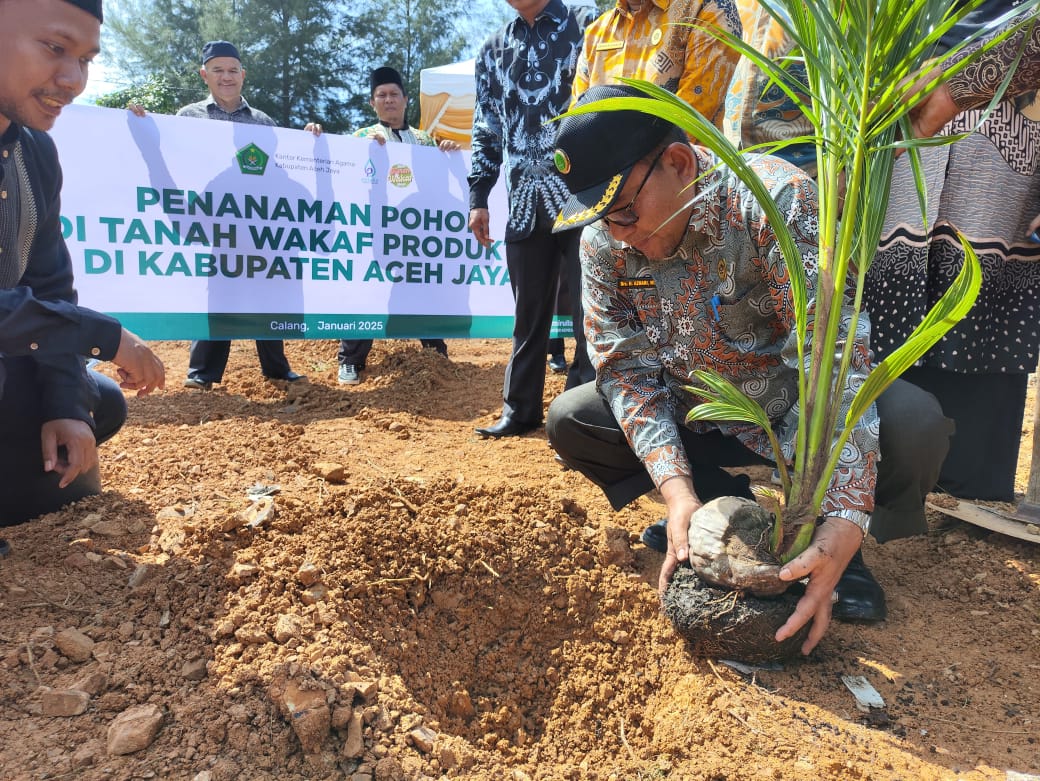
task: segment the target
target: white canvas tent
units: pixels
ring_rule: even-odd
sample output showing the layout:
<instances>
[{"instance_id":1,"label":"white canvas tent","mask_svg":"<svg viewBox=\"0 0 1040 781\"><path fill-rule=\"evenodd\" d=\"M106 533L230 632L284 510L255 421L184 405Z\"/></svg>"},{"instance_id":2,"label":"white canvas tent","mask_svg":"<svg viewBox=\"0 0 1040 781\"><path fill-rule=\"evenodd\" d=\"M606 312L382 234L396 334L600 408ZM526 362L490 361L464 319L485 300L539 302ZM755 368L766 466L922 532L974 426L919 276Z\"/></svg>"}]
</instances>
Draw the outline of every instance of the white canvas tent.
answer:
<instances>
[{"instance_id":1,"label":"white canvas tent","mask_svg":"<svg viewBox=\"0 0 1040 781\"><path fill-rule=\"evenodd\" d=\"M420 73L420 127L441 139L445 138L457 141L466 149L470 149L472 119L475 100L474 75L474 59L423 69Z\"/></svg>"}]
</instances>

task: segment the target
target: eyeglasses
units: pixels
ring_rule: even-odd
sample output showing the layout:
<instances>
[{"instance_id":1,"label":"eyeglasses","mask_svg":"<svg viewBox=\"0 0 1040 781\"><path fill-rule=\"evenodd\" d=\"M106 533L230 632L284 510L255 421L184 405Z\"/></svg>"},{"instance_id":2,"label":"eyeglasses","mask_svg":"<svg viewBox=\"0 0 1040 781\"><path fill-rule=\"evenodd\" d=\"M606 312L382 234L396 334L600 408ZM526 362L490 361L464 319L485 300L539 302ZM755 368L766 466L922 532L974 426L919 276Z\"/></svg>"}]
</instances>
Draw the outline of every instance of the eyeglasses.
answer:
<instances>
[{"instance_id":1,"label":"eyeglasses","mask_svg":"<svg viewBox=\"0 0 1040 781\"><path fill-rule=\"evenodd\" d=\"M629 227L638 222L639 218L633 207L640 194L650 177L656 165L666 148L662 147L653 160L644 177L629 203L624 207L612 211L604 215L602 219L609 224L620 227Z\"/></svg>"}]
</instances>

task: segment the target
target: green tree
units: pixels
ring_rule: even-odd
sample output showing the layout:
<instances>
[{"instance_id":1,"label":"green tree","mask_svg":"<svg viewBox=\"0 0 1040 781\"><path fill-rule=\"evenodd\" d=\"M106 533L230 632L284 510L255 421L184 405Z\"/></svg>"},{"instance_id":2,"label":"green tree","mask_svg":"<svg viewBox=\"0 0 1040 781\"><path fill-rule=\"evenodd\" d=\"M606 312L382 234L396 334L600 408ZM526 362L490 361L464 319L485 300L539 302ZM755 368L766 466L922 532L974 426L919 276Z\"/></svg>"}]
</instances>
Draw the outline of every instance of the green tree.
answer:
<instances>
[{"instance_id":1,"label":"green tree","mask_svg":"<svg viewBox=\"0 0 1040 781\"><path fill-rule=\"evenodd\" d=\"M341 74L346 73L346 63L342 55L341 33L335 31L339 17L335 4L321 0L239 0L236 21L240 30L240 50L246 62L250 101L269 113L282 127L295 127L311 120L321 121L330 131L345 131L341 91L344 85Z\"/></svg>"},{"instance_id":2,"label":"green tree","mask_svg":"<svg viewBox=\"0 0 1040 781\"><path fill-rule=\"evenodd\" d=\"M175 108L206 97L206 89L198 74L202 44L207 40L224 39L232 41L239 49L247 74L245 93L250 103L270 114L281 126L294 127L313 119L320 120L330 132L341 132L348 129L344 108L341 75L346 69L338 4L321 0L205 0L193 4L176 0L124 0L110 9L105 27L107 58L127 75L127 88L132 90L155 78L162 78L176 97ZM105 105L115 105L113 97L105 96Z\"/></svg>"},{"instance_id":3,"label":"green tree","mask_svg":"<svg viewBox=\"0 0 1040 781\"><path fill-rule=\"evenodd\" d=\"M344 39L350 42L348 56L352 63L353 83L347 86L349 109L356 125L370 124L372 115L368 75L372 69L382 66L394 66L401 74L409 97L408 122L417 125L419 112L419 78L421 69L457 61L467 44L465 37L459 32L455 22L469 15L470 5L466 0L373 0L350 13L344 24Z\"/></svg>"},{"instance_id":4,"label":"green tree","mask_svg":"<svg viewBox=\"0 0 1040 781\"><path fill-rule=\"evenodd\" d=\"M102 58L108 67L111 81L124 85L126 89L137 88L153 80L161 79L172 93L174 107L196 100L201 86L198 74L198 54L201 44L200 17L207 3L192 3L181 0L122 0L106 7L106 22L103 28ZM104 105L116 105L107 101Z\"/></svg>"},{"instance_id":5,"label":"green tree","mask_svg":"<svg viewBox=\"0 0 1040 781\"><path fill-rule=\"evenodd\" d=\"M168 114L175 113L180 106L180 102L178 93L164 76L153 74L142 84L129 87L106 94L96 99L96 105L104 107L117 108L124 108L131 103L141 105L148 111L153 113Z\"/></svg>"}]
</instances>

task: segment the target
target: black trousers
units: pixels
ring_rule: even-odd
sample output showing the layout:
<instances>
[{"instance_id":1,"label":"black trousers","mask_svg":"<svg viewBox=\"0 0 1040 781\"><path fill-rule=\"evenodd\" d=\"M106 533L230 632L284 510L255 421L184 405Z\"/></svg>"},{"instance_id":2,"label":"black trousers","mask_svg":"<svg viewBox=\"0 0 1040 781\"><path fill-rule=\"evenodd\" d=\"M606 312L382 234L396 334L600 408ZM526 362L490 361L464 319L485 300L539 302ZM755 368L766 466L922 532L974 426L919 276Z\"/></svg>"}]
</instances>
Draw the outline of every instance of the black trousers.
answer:
<instances>
[{"instance_id":1,"label":"black trousers","mask_svg":"<svg viewBox=\"0 0 1040 781\"><path fill-rule=\"evenodd\" d=\"M960 498L1011 502L1015 500L1014 483L1016 475L1027 392L1028 374L966 374L930 367L911 367L902 376L908 381L935 395L946 414L956 422L956 433L938 479L938 489Z\"/></svg>"},{"instance_id":2,"label":"black trousers","mask_svg":"<svg viewBox=\"0 0 1040 781\"><path fill-rule=\"evenodd\" d=\"M568 274L572 305L572 321L576 340L575 359L568 375L568 384L578 384L583 376L595 376L588 358L582 323L583 319L579 296L580 284L573 278L579 271L578 248L581 229L552 234L552 221L546 215L539 215L532 233L524 239L506 243L506 260L515 304L512 353L506 368L503 389L503 415L522 423L540 424L543 419L543 400L545 381L545 362L560 273Z\"/></svg>"},{"instance_id":3,"label":"black trousers","mask_svg":"<svg viewBox=\"0 0 1040 781\"><path fill-rule=\"evenodd\" d=\"M925 496L935 486L954 426L943 414L934 396L907 382L898 379L878 399L877 406L880 422L880 459L870 531L879 542L926 532L927 528L924 509ZM635 456L612 412L592 382L561 394L550 406L546 430L551 444L566 463L601 488L616 511L655 487L642 462ZM722 468L774 463L717 431L700 434L680 425L680 435L691 465L694 488L703 502L725 495L747 496L747 478L731 475Z\"/></svg>"},{"instance_id":4,"label":"black trousers","mask_svg":"<svg viewBox=\"0 0 1040 781\"><path fill-rule=\"evenodd\" d=\"M192 342L190 348L188 377L220 384L229 358L231 342L227 340L197 340ZM283 379L290 371L290 365L284 353L284 344L282 340L256 340L256 349L263 376L274 379Z\"/></svg>"},{"instance_id":5,"label":"black trousers","mask_svg":"<svg viewBox=\"0 0 1040 781\"><path fill-rule=\"evenodd\" d=\"M338 353L338 365L354 365L359 371L366 368L367 358L373 346L373 340L344 339L340 341L340 345ZM420 339L421 347L433 349L447 358L447 345L443 339Z\"/></svg>"},{"instance_id":6,"label":"black trousers","mask_svg":"<svg viewBox=\"0 0 1040 781\"><path fill-rule=\"evenodd\" d=\"M42 514L55 511L69 503L101 492L100 474L97 467L80 476L64 489L59 489L60 476L53 472L44 472L41 445L41 427L43 423L35 363L30 359L4 358L4 366L7 374L0 403L0 473L3 477L0 486L0 527L21 523ZM95 439L99 445L116 434L126 420L127 409L124 395L116 383L103 375L90 372L100 391L100 401L94 411Z\"/></svg>"}]
</instances>

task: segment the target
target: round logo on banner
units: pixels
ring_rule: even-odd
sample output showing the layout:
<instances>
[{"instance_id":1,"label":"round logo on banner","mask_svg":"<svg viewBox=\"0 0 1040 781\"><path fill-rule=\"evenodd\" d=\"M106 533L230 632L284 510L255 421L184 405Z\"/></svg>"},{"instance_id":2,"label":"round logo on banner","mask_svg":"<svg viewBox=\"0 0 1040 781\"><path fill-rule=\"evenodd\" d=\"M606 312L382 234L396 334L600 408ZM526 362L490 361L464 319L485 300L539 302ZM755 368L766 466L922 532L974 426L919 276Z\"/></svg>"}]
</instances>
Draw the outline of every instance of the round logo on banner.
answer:
<instances>
[{"instance_id":1,"label":"round logo on banner","mask_svg":"<svg viewBox=\"0 0 1040 781\"><path fill-rule=\"evenodd\" d=\"M413 182L413 174L411 170L407 165L401 164L394 164L390 169L387 178L390 183L398 187L407 187Z\"/></svg>"}]
</instances>

